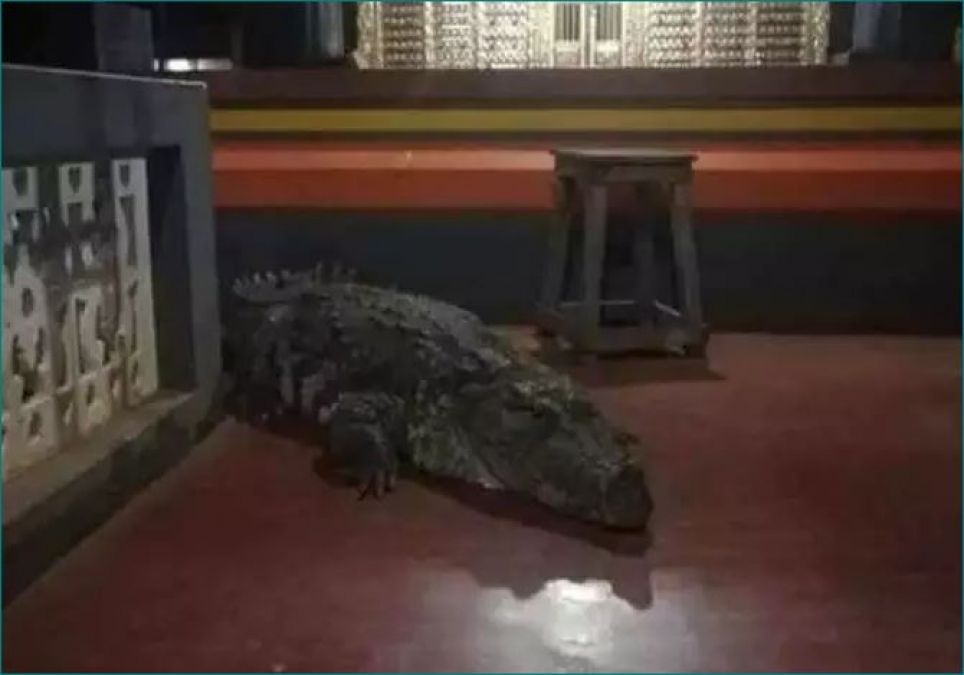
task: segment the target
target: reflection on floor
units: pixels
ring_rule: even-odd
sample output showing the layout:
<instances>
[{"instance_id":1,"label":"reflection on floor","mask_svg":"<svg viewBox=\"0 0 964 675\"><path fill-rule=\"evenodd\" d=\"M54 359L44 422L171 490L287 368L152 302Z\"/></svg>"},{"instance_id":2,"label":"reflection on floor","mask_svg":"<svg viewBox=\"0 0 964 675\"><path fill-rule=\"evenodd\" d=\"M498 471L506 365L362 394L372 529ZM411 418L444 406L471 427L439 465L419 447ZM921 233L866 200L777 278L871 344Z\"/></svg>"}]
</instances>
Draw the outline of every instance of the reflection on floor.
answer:
<instances>
[{"instance_id":1,"label":"reflection on floor","mask_svg":"<svg viewBox=\"0 0 964 675\"><path fill-rule=\"evenodd\" d=\"M62 562L4 612L5 670L237 671L392 670L933 670L960 670L960 341L935 339L732 336L715 337L710 352L712 373L691 368L678 378L665 363L606 361L578 368L606 409L649 441L646 462L657 507L651 540L603 535L522 504L409 480L383 502L357 502L353 493L321 482L310 470L310 449L227 421L185 464L157 484Z\"/></svg>"}]
</instances>

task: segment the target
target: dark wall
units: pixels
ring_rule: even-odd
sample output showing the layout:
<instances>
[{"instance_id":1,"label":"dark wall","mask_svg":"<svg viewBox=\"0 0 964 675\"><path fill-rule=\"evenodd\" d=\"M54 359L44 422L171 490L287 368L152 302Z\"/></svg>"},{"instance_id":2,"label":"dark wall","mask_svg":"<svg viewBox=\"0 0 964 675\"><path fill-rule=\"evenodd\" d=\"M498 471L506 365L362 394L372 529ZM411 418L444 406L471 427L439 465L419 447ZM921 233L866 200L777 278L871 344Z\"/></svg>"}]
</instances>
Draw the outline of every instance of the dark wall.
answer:
<instances>
[{"instance_id":1,"label":"dark wall","mask_svg":"<svg viewBox=\"0 0 964 675\"><path fill-rule=\"evenodd\" d=\"M958 215L876 219L821 214L719 215L698 216L697 240L707 316L715 330L811 332L874 332L960 334L961 229ZM311 266L318 258L336 260L359 269L370 281L434 295L471 309L493 323L528 322L537 299L550 217L539 214L417 214L257 212L244 210L218 212L219 269L224 287L236 276L250 271Z\"/></svg>"},{"instance_id":2,"label":"dark wall","mask_svg":"<svg viewBox=\"0 0 964 675\"><path fill-rule=\"evenodd\" d=\"M245 211L218 211L218 258L222 284L229 284L234 277L248 271L308 267L320 259L337 261L355 268L370 282L436 295L464 305L495 321L522 320L530 311L541 273L542 253L548 219L540 216L459 213L422 215L343 213L278 213L274 211Z\"/></svg>"},{"instance_id":3,"label":"dark wall","mask_svg":"<svg viewBox=\"0 0 964 675\"><path fill-rule=\"evenodd\" d=\"M147 73L151 71L154 53L150 9L141 3L52 2L48 3L5 3L2 7L3 63L52 67L91 71L101 70L130 73Z\"/></svg>"},{"instance_id":4,"label":"dark wall","mask_svg":"<svg viewBox=\"0 0 964 675\"><path fill-rule=\"evenodd\" d=\"M951 59L955 30L961 23L961 4L956 2L863 2L855 3L831 3L830 46L831 53L853 49L852 59L904 60L909 61L946 61Z\"/></svg>"},{"instance_id":5,"label":"dark wall","mask_svg":"<svg viewBox=\"0 0 964 675\"><path fill-rule=\"evenodd\" d=\"M232 55L232 31L239 22L243 6L236 3L212 2L161 2L150 4L153 17L153 28L158 58L226 58Z\"/></svg>"},{"instance_id":6,"label":"dark wall","mask_svg":"<svg viewBox=\"0 0 964 675\"><path fill-rule=\"evenodd\" d=\"M80 2L15 2L2 5L3 61L9 63L87 70L151 71L153 58L231 58L250 67L297 67L343 61L345 53L355 48L357 36L355 3L295 2L247 3L217 2L118 2L102 3ZM137 54L137 67L105 66L101 56L106 49L118 63L118 52L124 52L120 64L125 66L130 54Z\"/></svg>"},{"instance_id":7,"label":"dark wall","mask_svg":"<svg viewBox=\"0 0 964 675\"><path fill-rule=\"evenodd\" d=\"M960 2L918 3L903 2L901 6L901 26L900 57L905 60L921 61L932 60L948 60L952 54L955 29L961 24L961 6Z\"/></svg>"},{"instance_id":8,"label":"dark wall","mask_svg":"<svg viewBox=\"0 0 964 675\"><path fill-rule=\"evenodd\" d=\"M924 218L910 213L903 219L886 218L876 222L860 218L778 215L728 219L699 228L698 237L706 303L712 322L725 329L803 332L876 332L960 334L961 310L961 230L959 216L935 216Z\"/></svg>"}]
</instances>

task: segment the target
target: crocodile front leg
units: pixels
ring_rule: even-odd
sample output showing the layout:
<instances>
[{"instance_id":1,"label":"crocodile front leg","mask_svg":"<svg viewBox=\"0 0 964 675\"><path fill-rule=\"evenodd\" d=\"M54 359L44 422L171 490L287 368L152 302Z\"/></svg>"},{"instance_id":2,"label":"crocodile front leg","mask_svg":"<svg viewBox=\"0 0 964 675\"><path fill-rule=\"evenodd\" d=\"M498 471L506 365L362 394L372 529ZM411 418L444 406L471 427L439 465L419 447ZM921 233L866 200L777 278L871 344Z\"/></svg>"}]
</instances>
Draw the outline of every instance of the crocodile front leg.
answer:
<instances>
[{"instance_id":1,"label":"crocodile front leg","mask_svg":"<svg viewBox=\"0 0 964 675\"><path fill-rule=\"evenodd\" d=\"M393 488L397 478L401 442L404 437L403 403L399 398L382 393L363 392L341 394L327 418L328 432L328 459L337 472L356 482L360 489L359 499L369 495L378 498Z\"/></svg>"},{"instance_id":2,"label":"crocodile front leg","mask_svg":"<svg viewBox=\"0 0 964 675\"><path fill-rule=\"evenodd\" d=\"M280 413L282 402L278 388L277 383L249 372L241 371L234 376L228 398L228 403L235 416L240 420L247 423L272 428Z\"/></svg>"}]
</instances>

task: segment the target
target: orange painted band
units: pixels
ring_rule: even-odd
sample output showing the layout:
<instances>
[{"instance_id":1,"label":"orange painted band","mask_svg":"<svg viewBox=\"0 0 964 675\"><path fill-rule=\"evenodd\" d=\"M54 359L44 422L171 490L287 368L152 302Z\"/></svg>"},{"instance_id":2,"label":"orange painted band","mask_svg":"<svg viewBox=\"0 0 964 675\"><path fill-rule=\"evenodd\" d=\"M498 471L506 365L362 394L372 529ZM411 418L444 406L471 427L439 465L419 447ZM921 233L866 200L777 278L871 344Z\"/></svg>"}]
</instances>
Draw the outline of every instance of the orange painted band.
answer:
<instances>
[{"instance_id":1,"label":"orange painted band","mask_svg":"<svg viewBox=\"0 0 964 675\"><path fill-rule=\"evenodd\" d=\"M544 210L551 209L552 158L546 150L332 149L317 145L285 146L236 143L215 148L214 161L217 206L229 208L272 207L332 209L427 210L492 209ZM695 166L694 197L696 208L746 211L899 210L913 211L960 210L961 193L961 149L947 146L924 148L803 149L771 151L699 150Z\"/></svg>"}]
</instances>

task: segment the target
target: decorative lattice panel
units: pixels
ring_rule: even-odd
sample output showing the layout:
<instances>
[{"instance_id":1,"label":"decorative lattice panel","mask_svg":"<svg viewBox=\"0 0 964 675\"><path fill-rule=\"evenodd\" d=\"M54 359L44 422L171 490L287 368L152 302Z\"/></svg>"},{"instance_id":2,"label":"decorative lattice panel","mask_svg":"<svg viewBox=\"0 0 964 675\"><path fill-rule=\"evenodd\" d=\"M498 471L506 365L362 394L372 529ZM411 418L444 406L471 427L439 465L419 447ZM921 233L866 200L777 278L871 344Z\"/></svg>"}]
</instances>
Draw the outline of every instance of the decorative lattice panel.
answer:
<instances>
[{"instance_id":1,"label":"decorative lattice panel","mask_svg":"<svg viewBox=\"0 0 964 675\"><path fill-rule=\"evenodd\" d=\"M475 68L478 62L478 27L476 2L440 2L429 4L429 45L430 61L436 68Z\"/></svg>"},{"instance_id":2,"label":"decorative lattice panel","mask_svg":"<svg viewBox=\"0 0 964 675\"><path fill-rule=\"evenodd\" d=\"M590 19L589 32L589 43L590 65L594 67L611 68L620 67L627 64L625 32L626 24L623 3L619 2L599 2L588 6Z\"/></svg>"},{"instance_id":3,"label":"decorative lattice panel","mask_svg":"<svg viewBox=\"0 0 964 675\"><path fill-rule=\"evenodd\" d=\"M478 66L485 68L526 68L529 61L529 2L479 2L478 7Z\"/></svg>"},{"instance_id":4,"label":"decorative lattice panel","mask_svg":"<svg viewBox=\"0 0 964 675\"><path fill-rule=\"evenodd\" d=\"M759 64L791 64L800 60L806 54L806 25L805 8L802 3L761 3L757 8L756 31L756 58Z\"/></svg>"},{"instance_id":5,"label":"decorative lattice panel","mask_svg":"<svg viewBox=\"0 0 964 675\"><path fill-rule=\"evenodd\" d=\"M379 7L376 2L359 2L357 14L357 25L358 29L357 42L358 65L363 68L382 68L381 57L381 37Z\"/></svg>"},{"instance_id":6,"label":"decorative lattice panel","mask_svg":"<svg viewBox=\"0 0 964 675\"><path fill-rule=\"evenodd\" d=\"M704 66L743 66L752 64L753 55L754 23L755 3L741 2L708 2L702 7L700 43L700 64Z\"/></svg>"},{"instance_id":7,"label":"decorative lattice panel","mask_svg":"<svg viewBox=\"0 0 964 675\"><path fill-rule=\"evenodd\" d=\"M364 63L376 68L576 68L804 65L825 62L829 16L827 2L566 2L366 2L359 13L360 48Z\"/></svg>"},{"instance_id":8,"label":"decorative lattice panel","mask_svg":"<svg viewBox=\"0 0 964 675\"><path fill-rule=\"evenodd\" d=\"M428 25L427 8L420 2L388 2L378 4L380 27L380 57L378 61L384 68L423 68L430 65L427 59L427 31Z\"/></svg>"},{"instance_id":9,"label":"decorative lattice panel","mask_svg":"<svg viewBox=\"0 0 964 675\"><path fill-rule=\"evenodd\" d=\"M642 65L654 67L690 67L699 65L700 53L700 31L701 3L677 2L662 2L660 3L645 3L644 8Z\"/></svg>"},{"instance_id":10,"label":"decorative lattice panel","mask_svg":"<svg viewBox=\"0 0 964 675\"><path fill-rule=\"evenodd\" d=\"M5 478L69 446L71 440L89 435L125 409L139 405L158 388L148 216L146 161L140 157L106 161L9 167L3 168L4 246L3 299L3 469Z\"/></svg>"},{"instance_id":11,"label":"decorative lattice panel","mask_svg":"<svg viewBox=\"0 0 964 675\"><path fill-rule=\"evenodd\" d=\"M582 67L585 63L585 41L587 18L590 10L584 3L572 2L559 2L551 4L552 10L551 25L550 30L553 58L552 63L553 67L567 68Z\"/></svg>"}]
</instances>

